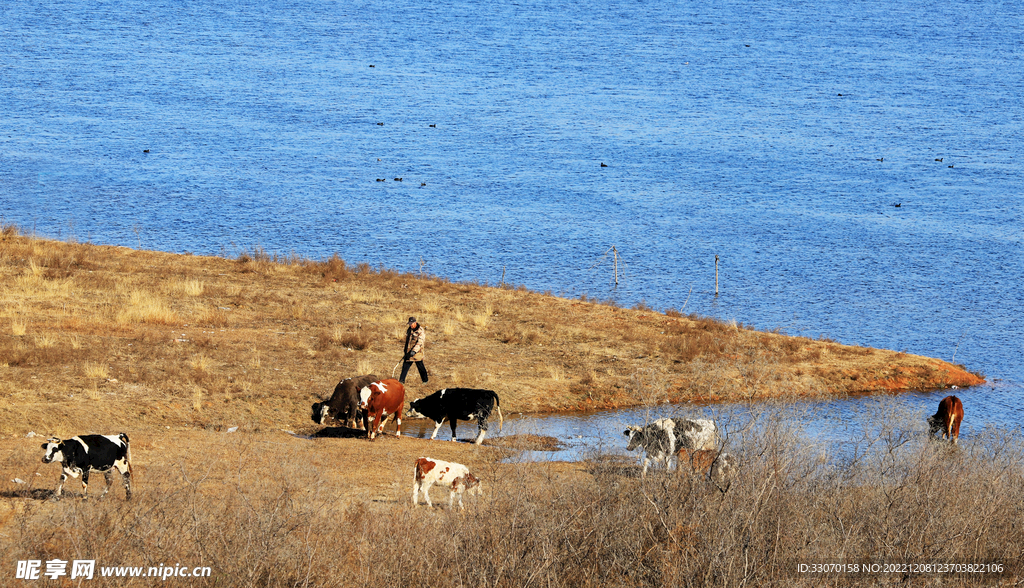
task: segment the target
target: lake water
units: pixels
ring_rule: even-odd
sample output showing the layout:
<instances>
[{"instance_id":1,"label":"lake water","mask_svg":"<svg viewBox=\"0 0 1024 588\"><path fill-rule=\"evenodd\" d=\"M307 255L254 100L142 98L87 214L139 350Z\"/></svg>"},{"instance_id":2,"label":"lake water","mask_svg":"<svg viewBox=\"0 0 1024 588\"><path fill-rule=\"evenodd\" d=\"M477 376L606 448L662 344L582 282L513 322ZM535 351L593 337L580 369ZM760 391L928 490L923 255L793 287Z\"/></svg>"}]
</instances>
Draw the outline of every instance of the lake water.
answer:
<instances>
[{"instance_id":1,"label":"lake water","mask_svg":"<svg viewBox=\"0 0 1024 588\"><path fill-rule=\"evenodd\" d=\"M1022 195L1024 176L1024 33L1019 3L995 0L924 3L906 0L620 1L421 2L237 1L154 2L4 0L0 13L0 218L41 235L178 252L233 255L253 249L385 266L495 284L501 279L541 291L696 312L761 328L940 357L986 374L991 384L960 392L967 409L965 428L1024 424ZM619 253L619 286L614 287L611 246ZM720 295L714 296L717 254Z\"/></svg>"}]
</instances>

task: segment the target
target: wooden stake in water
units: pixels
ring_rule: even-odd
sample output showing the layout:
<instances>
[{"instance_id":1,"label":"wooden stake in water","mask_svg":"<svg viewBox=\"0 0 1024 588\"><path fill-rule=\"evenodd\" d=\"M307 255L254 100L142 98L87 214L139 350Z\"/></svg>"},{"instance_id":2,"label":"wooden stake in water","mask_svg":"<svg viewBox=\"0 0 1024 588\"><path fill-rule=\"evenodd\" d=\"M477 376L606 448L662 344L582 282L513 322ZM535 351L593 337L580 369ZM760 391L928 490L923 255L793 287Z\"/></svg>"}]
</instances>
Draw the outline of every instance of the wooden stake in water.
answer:
<instances>
[{"instance_id":1,"label":"wooden stake in water","mask_svg":"<svg viewBox=\"0 0 1024 588\"><path fill-rule=\"evenodd\" d=\"M605 252L599 260L592 265L589 269L592 269L598 265L607 257L608 253L612 253L613 257L613 261L614 283L616 287L619 285L618 272L619 261L617 247L613 246Z\"/></svg>"},{"instance_id":2,"label":"wooden stake in water","mask_svg":"<svg viewBox=\"0 0 1024 588\"><path fill-rule=\"evenodd\" d=\"M719 257L716 253L715 258L715 296L718 297L719 293Z\"/></svg>"},{"instance_id":3,"label":"wooden stake in water","mask_svg":"<svg viewBox=\"0 0 1024 588\"><path fill-rule=\"evenodd\" d=\"M616 247L613 245L611 249L613 253L613 260L614 280L616 287L619 285L618 276L618 255Z\"/></svg>"}]
</instances>

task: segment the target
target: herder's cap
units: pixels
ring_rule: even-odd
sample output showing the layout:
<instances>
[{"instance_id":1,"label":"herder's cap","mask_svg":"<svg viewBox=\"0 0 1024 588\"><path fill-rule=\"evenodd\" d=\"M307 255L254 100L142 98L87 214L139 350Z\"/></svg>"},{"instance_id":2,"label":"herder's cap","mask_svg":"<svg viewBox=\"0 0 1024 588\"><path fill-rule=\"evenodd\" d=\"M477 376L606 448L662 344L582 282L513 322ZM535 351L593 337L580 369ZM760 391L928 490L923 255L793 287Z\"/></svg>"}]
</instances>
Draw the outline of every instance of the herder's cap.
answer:
<instances>
[{"instance_id":1,"label":"herder's cap","mask_svg":"<svg viewBox=\"0 0 1024 588\"><path fill-rule=\"evenodd\" d=\"M417 322L415 318L416 317L410 317L408 321L408 324L412 324Z\"/></svg>"}]
</instances>

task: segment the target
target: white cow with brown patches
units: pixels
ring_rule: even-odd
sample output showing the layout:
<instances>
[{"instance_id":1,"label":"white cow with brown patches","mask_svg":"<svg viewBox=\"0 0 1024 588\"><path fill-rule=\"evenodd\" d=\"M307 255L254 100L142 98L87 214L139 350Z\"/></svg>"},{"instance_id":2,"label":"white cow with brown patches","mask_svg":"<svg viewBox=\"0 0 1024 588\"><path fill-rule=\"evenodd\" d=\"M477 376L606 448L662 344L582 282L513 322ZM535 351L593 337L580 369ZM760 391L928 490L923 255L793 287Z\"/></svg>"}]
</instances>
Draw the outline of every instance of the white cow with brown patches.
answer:
<instances>
[{"instance_id":1,"label":"white cow with brown patches","mask_svg":"<svg viewBox=\"0 0 1024 588\"><path fill-rule=\"evenodd\" d=\"M412 500L414 506L418 506L418 497L421 490L428 506L432 506L429 494L430 487L435 484L450 488L449 509L452 505L457 494L460 508L464 508L461 495L468 489L470 494L482 494L482 488L480 480L470 472L466 466L461 464L439 460L427 457L421 457L416 461Z\"/></svg>"}]
</instances>

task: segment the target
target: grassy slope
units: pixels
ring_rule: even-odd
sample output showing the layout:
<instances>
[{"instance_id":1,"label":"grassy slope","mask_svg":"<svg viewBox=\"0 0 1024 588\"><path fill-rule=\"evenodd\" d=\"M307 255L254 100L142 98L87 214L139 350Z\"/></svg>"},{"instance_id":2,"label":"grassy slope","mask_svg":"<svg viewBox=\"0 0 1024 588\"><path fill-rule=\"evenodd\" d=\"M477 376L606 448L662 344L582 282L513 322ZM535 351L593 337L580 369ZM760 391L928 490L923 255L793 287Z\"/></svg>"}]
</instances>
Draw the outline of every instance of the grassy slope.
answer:
<instances>
[{"instance_id":1,"label":"grassy slope","mask_svg":"<svg viewBox=\"0 0 1024 588\"><path fill-rule=\"evenodd\" d=\"M410 438L298 438L277 429L310 432L309 404L330 391L341 376L372 371L387 376L399 355L405 320L411 313L428 325L429 386L410 379L410 397L455 384L495 388L507 413L662 402L667 399L760 397L865 392L975 384L981 380L943 362L910 355L751 331L717 322L384 272L346 268L340 261L273 263L261 257L226 260L27 239L7 229L0 237L0 528L0 560L94 559L98 565L154 566L161 563L212 567L212 580L174 579L180 586L417 586L451 582L471 570L469 583L500 586L729 585L820 585L821 579L786 574L793 561L821 561L842 554L849 561L996 561L1011 567L1010 584L1020 577L1021 530L1010 515L1022 502L1020 440L989 432L952 450L943 444L906 443L920 415L877 414L874 455L846 464L838 475L782 421L762 432L735 425L728 449L744 464L727 495L695 477L650 475L641 481L636 461L608 456L572 463L501 462L502 448ZM135 498L126 502L116 475L112 498L82 501L80 482L69 479L66 500L51 501L60 468L42 463L39 437L25 438L29 430L44 434L128 431L132 440ZM421 455L465 463L485 482L485 496L467 499L467 513L409 507L413 461ZM95 586L151 585L96 577ZM946 576L942 585L970 585L978 578ZM499 438L506 447L526 447L526 436ZM102 492L103 476L93 474L90 495ZM446 504L447 492L434 487L434 504ZM874 584L885 575L845 579ZM956 509L971 511L967 519L947 516Z\"/></svg>"},{"instance_id":2,"label":"grassy slope","mask_svg":"<svg viewBox=\"0 0 1024 588\"><path fill-rule=\"evenodd\" d=\"M247 428L309 430L309 404L327 395L340 378L370 372L389 377L400 356L406 318L414 314L429 329L426 363L433 377L428 385L409 378L407 397L414 398L448 385L496 389L506 413L589 409L688 399L709 400L848 394L977 385L984 380L955 365L920 356L750 330L738 325L641 308L627 309L506 288L493 288L346 265L341 261L272 260L259 254L233 259L172 254L28 238L7 227L0 242L0 434L24 435L28 430L58 434L123 428L128 421L134 430L197 428L219 430L236 424Z\"/></svg>"}]
</instances>

